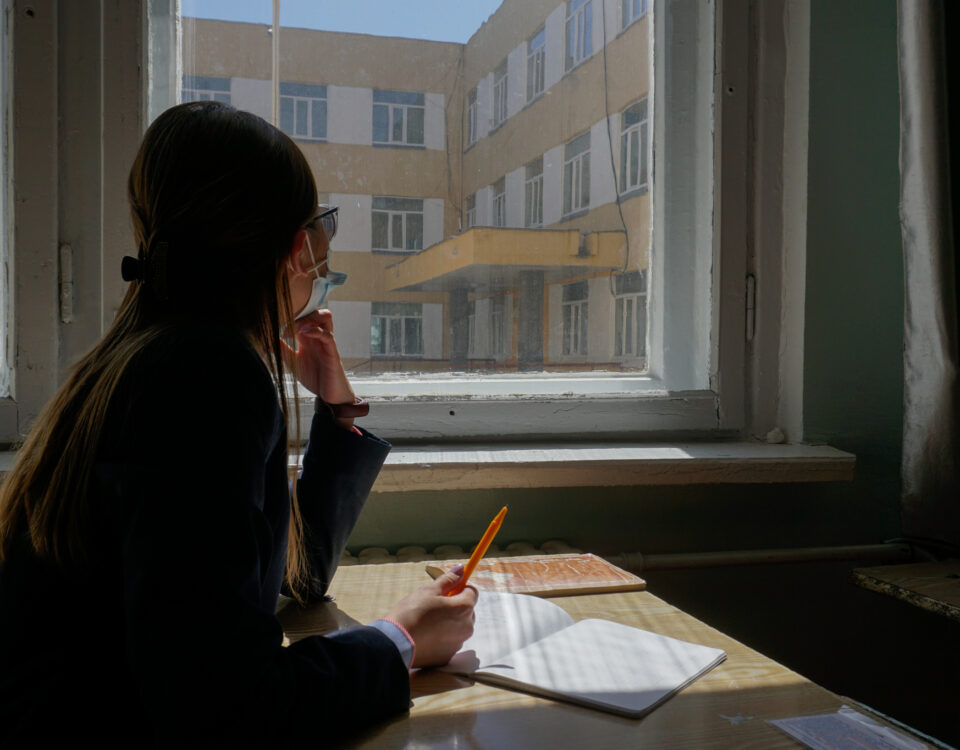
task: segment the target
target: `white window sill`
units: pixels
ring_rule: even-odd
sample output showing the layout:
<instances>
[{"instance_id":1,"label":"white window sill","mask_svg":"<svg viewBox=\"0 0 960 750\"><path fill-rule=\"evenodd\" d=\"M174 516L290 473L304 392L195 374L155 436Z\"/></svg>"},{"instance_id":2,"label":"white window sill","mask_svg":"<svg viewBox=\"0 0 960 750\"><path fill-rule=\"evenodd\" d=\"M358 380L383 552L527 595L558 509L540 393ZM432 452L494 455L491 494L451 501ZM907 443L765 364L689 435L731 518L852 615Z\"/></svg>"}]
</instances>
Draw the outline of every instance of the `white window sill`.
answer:
<instances>
[{"instance_id":1,"label":"white window sill","mask_svg":"<svg viewBox=\"0 0 960 750\"><path fill-rule=\"evenodd\" d=\"M394 447L373 487L374 492L600 486L810 482L851 481L854 474L855 456L831 447L796 444L767 444L756 442L669 443L668 444L588 443L572 447L547 444L503 444Z\"/></svg>"},{"instance_id":2,"label":"white window sill","mask_svg":"<svg viewBox=\"0 0 960 750\"><path fill-rule=\"evenodd\" d=\"M831 447L796 444L767 444L755 442L645 443L590 443L574 446L562 446L543 443L521 445L505 444L394 447L373 487L374 492L598 486L821 482L850 481L854 476L855 456ZM0 452L0 477L12 466L14 452Z\"/></svg>"}]
</instances>

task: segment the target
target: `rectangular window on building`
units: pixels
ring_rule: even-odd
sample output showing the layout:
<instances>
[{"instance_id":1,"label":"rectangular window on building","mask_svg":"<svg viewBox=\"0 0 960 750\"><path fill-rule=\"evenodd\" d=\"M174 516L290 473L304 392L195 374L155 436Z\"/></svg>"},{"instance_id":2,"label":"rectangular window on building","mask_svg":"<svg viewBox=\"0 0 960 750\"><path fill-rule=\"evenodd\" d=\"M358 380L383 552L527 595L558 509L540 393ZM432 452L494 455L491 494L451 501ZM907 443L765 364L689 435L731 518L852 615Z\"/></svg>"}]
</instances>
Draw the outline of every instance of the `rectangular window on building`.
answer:
<instances>
[{"instance_id":1,"label":"rectangular window on building","mask_svg":"<svg viewBox=\"0 0 960 750\"><path fill-rule=\"evenodd\" d=\"M567 143L564 150L563 187L563 215L567 216L588 208L590 203L590 133L587 132Z\"/></svg>"},{"instance_id":2,"label":"rectangular window on building","mask_svg":"<svg viewBox=\"0 0 960 750\"><path fill-rule=\"evenodd\" d=\"M493 186L492 225L495 227L506 227L506 207L505 178L501 178Z\"/></svg>"},{"instance_id":3,"label":"rectangular window on building","mask_svg":"<svg viewBox=\"0 0 960 750\"><path fill-rule=\"evenodd\" d=\"M531 101L543 92L545 79L545 27L539 30L528 42L527 57L527 102Z\"/></svg>"},{"instance_id":4,"label":"rectangular window on building","mask_svg":"<svg viewBox=\"0 0 960 750\"><path fill-rule=\"evenodd\" d=\"M424 146L425 97L424 93L397 91L373 90L373 142L378 144Z\"/></svg>"},{"instance_id":5,"label":"rectangular window on building","mask_svg":"<svg viewBox=\"0 0 960 750\"><path fill-rule=\"evenodd\" d=\"M507 322L505 311L505 300L503 295L495 296L491 301L490 324L490 350L492 355L497 356L502 356L508 354L506 344L508 340L506 328Z\"/></svg>"},{"instance_id":6,"label":"rectangular window on building","mask_svg":"<svg viewBox=\"0 0 960 750\"><path fill-rule=\"evenodd\" d=\"M465 213L464 230L476 226L476 194L471 194L465 198Z\"/></svg>"},{"instance_id":7,"label":"rectangular window on building","mask_svg":"<svg viewBox=\"0 0 960 750\"><path fill-rule=\"evenodd\" d=\"M622 29L626 29L629 25L638 20L646 14L648 9L648 0L621 0L622 18Z\"/></svg>"},{"instance_id":8,"label":"rectangular window on building","mask_svg":"<svg viewBox=\"0 0 960 750\"><path fill-rule=\"evenodd\" d=\"M524 226L531 228L542 226L543 220L543 158L539 157L525 166Z\"/></svg>"},{"instance_id":9,"label":"rectangular window on building","mask_svg":"<svg viewBox=\"0 0 960 750\"><path fill-rule=\"evenodd\" d=\"M592 54L592 0L568 0L568 6L566 24L566 45L565 70L569 71Z\"/></svg>"},{"instance_id":10,"label":"rectangular window on building","mask_svg":"<svg viewBox=\"0 0 960 750\"><path fill-rule=\"evenodd\" d=\"M562 318L562 351L564 355L585 356L588 352L588 281L582 281L563 285L561 310Z\"/></svg>"},{"instance_id":11,"label":"rectangular window on building","mask_svg":"<svg viewBox=\"0 0 960 750\"><path fill-rule=\"evenodd\" d=\"M501 125L507 118L507 59L505 58L495 71L494 75L493 98L493 127L495 128Z\"/></svg>"},{"instance_id":12,"label":"rectangular window on building","mask_svg":"<svg viewBox=\"0 0 960 750\"><path fill-rule=\"evenodd\" d=\"M182 81L181 102L200 101L217 101L228 105L231 104L231 87L229 78L225 78L191 75L184 75Z\"/></svg>"},{"instance_id":13,"label":"rectangular window on building","mask_svg":"<svg viewBox=\"0 0 960 750\"><path fill-rule=\"evenodd\" d=\"M614 276L615 311L614 330L614 357L628 359L635 358L646 359L647 284L645 271L634 271Z\"/></svg>"},{"instance_id":14,"label":"rectangular window on building","mask_svg":"<svg viewBox=\"0 0 960 750\"><path fill-rule=\"evenodd\" d=\"M649 132L649 125L647 115L647 100L643 99L625 110L621 114L620 184L620 193L646 187L648 183L648 166L647 159Z\"/></svg>"},{"instance_id":15,"label":"rectangular window on building","mask_svg":"<svg viewBox=\"0 0 960 750\"><path fill-rule=\"evenodd\" d=\"M325 140L327 135L327 87L322 85L280 82L280 128L292 137L301 140Z\"/></svg>"},{"instance_id":16,"label":"rectangular window on building","mask_svg":"<svg viewBox=\"0 0 960 750\"><path fill-rule=\"evenodd\" d=\"M423 246L423 200L417 199L382 197L374 197L372 204L371 222L372 226L371 249L376 252L409 252L421 250Z\"/></svg>"},{"instance_id":17,"label":"rectangular window on building","mask_svg":"<svg viewBox=\"0 0 960 750\"><path fill-rule=\"evenodd\" d=\"M478 138L478 112L477 103L478 89L475 87L468 92L467 99L466 122L466 143L468 147L474 144Z\"/></svg>"},{"instance_id":18,"label":"rectangular window on building","mask_svg":"<svg viewBox=\"0 0 960 750\"><path fill-rule=\"evenodd\" d=\"M373 302L371 308L371 326L370 345L371 355L375 357L423 357L423 305L419 303Z\"/></svg>"}]
</instances>

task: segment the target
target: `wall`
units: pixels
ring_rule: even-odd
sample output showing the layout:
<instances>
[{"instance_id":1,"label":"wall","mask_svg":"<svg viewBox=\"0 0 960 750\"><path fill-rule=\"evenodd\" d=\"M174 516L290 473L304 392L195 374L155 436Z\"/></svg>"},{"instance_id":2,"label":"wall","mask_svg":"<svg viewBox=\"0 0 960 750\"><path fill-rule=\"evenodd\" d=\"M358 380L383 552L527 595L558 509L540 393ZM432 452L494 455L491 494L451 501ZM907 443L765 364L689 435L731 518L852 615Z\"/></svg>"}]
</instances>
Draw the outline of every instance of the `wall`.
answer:
<instances>
[{"instance_id":1,"label":"wall","mask_svg":"<svg viewBox=\"0 0 960 750\"><path fill-rule=\"evenodd\" d=\"M854 0L814 0L811 11L809 168L804 384L805 438L854 452L858 458L857 476L851 483L696 487L643 487L383 494L373 495L351 541L351 547L452 542L468 545L503 503L511 506L502 541L564 539L589 551L658 553L876 543L899 536L898 495L902 392L902 264L898 217L898 86L896 62L896 6L894 0L878 0L867 8ZM955 744L960 740L960 659L957 624L850 584L850 564L832 563L687 571L652 571L646 574L651 591L823 685Z\"/></svg>"}]
</instances>

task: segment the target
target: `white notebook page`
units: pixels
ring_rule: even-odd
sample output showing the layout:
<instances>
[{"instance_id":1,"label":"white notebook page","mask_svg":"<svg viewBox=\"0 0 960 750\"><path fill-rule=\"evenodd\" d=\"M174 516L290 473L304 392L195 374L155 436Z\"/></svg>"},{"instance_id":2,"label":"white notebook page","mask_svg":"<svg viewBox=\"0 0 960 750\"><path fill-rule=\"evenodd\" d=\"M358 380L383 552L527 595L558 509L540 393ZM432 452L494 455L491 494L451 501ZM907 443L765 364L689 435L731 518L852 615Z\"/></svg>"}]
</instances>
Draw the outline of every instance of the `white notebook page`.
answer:
<instances>
[{"instance_id":1,"label":"white notebook page","mask_svg":"<svg viewBox=\"0 0 960 750\"><path fill-rule=\"evenodd\" d=\"M475 610L476 618L474 633L463 645L461 650L443 670L468 674L472 673L482 665L496 664L503 656L559 630L573 625L574 620L558 606L538 597L518 594L483 592L479 597Z\"/></svg>"},{"instance_id":2,"label":"white notebook page","mask_svg":"<svg viewBox=\"0 0 960 750\"><path fill-rule=\"evenodd\" d=\"M528 686L556 697L618 709L634 715L647 711L726 658L722 650L686 642L609 621L592 619L581 621L527 646L501 659L499 665L483 666L479 671L484 675Z\"/></svg>"}]
</instances>

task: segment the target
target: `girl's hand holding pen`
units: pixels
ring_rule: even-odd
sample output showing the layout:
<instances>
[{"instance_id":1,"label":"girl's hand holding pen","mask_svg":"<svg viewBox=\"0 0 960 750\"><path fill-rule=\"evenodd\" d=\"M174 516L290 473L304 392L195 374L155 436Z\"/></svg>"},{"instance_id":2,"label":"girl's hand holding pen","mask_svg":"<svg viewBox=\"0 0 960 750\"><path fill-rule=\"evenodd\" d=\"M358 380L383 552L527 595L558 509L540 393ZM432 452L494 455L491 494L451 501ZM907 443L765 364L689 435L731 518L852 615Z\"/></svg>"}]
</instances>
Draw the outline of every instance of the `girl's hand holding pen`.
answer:
<instances>
[{"instance_id":1,"label":"girl's hand holding pen","mask_svg":"<svg viewBox=\"0 0 960 750\"><path fill-rule=\"evenodd\" d=\"M415 648L413 667L440 666L447 663L460 649L463 642L473 634L474 610L478 595L476 588L468 586L458 595L448 596L449 592L459 584L463 575L463 566L458 566L417 590L396 604L387 616L403 626L414 640Z\"/></svg>"}]
</instances>

